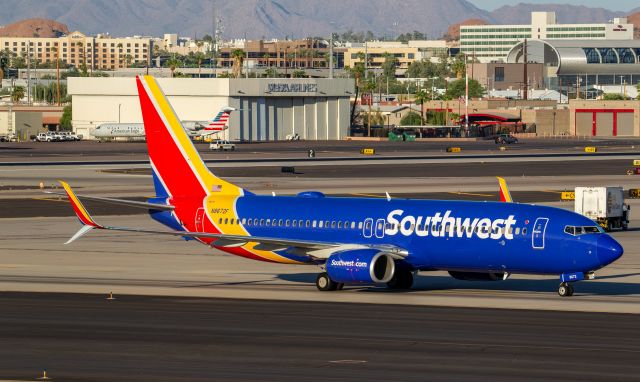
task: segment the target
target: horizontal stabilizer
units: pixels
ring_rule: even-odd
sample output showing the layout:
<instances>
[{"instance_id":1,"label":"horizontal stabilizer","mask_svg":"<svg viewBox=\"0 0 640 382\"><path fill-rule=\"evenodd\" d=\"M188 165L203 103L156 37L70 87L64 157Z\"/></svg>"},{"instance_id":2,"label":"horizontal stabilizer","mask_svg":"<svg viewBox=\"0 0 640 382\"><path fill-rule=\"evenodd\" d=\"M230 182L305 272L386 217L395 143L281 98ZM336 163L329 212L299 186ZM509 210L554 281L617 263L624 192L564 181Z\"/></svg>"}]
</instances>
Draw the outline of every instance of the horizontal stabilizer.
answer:
<instances>
[{"instance_id":1,"label":"horizontal stabilizer","mask_svg":"<svg viewBox=\"0 0 640 382\"><path fill-rule=\"evenodd\" d=\"M131 207L156 210L169 211L173 210L175 206L162 204L128 200L93 196L81 195L74 195L79 199L84 200L88 200L102 202L106 203L111 204L123 205ZM66 196L66 193L61 193L49 191L43 191L47 194L60 195Z\"/></svg>"}]
</instances>

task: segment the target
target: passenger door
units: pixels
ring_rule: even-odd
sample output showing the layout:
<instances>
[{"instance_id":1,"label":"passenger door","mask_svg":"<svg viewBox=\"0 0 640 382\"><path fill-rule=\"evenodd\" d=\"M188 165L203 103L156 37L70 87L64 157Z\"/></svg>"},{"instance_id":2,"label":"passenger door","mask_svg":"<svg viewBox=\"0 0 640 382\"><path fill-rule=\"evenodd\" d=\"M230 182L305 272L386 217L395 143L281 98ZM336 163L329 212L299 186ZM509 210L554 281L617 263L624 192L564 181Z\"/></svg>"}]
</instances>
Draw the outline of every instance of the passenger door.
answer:
<instances>
[{"instance_id":1,"label":"passenger door","mask_svg":"<svg viewBox=\"0 0 640 382\"><path fill-rule=\"evenodd\" d=\"M547 225L549 218L537 218L534 224L532 232L532 247L535 249L545 249L545 233Z\"/></svg>"}]
</instances>

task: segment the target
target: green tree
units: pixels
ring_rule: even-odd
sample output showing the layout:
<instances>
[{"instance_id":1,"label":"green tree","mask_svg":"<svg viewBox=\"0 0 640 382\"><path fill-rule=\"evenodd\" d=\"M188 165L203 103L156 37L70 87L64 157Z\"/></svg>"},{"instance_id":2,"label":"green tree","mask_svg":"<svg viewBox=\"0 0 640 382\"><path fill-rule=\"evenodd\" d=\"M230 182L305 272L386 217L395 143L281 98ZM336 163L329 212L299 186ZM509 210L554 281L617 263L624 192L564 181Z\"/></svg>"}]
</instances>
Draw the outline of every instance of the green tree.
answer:
<instances>
[{"instance_id":1,"label":"green tree","mask_svg":"<svg viewBox=\"0 0 640 382\"><path fill-rule=\"evenodd\" d=\"M11 94L11 98L13 102L18 102L24 97L25 93L25 88L22 86L15 86Z\"/></svg>"},{"instance_id":2,"label":"green tree","mask_svg":"<svg viewBox=\"0 0 640 382\"><path fill-rule=\"evenodd\" d=\"M391 80L395 79L395 72L399 62L397 58L393 54L385 53L385 60L382 65L383 74L384 79Z\"/></svg>"},{"instance_id":3,"label":"green tree","mask_svg":"<svg viewBox=\"0 0 640 382\"><path fill-rule=\"evenodd\" d=\"M308 76L304 70L294 70L292 73L292 77L295 78L304 78L308 77Z\"/></svg>"},{"instance_id":4,"label":"green tree","mask_svg":"<svg viewBox=\"0 0 640 382\"><path fill-rule=\"evenodd\" d=\"M607 93L603 95L602 99L605 100L609 101L618 100L623 100L628 99L628 97L624 98L626 97L622 94L616 93Z\"/></svg>"},{"instance_id":5,"label":"green tree","mask_svg":"<svg viewBox=\"0 0 640 382\"><path fill-rule=\"evenodd\" d=\"M418 113L411 111L401 118L400 125L405 126L413 126L422 125L421 118L421 117Z\"/></svg>"},{"instance_id":6,"label":"green tree","mask_svg":"<svg viewBox=\"0 0 640 382\"><path fill-rule=\"evenodd\" d=\"M231 52L231 56L233 59L233 78L237 78L242 75L242 70L243 62L245 57L245 53L244 50L240 49L236 49Z\"/></svg>"},{"instance_id":7,"label":"green tree","mask_svg":"<svg viewBox=\"0 0 640 382\"><path fill-rule=\"evenodd\" d=\"M421 119L421 125L424 125L424 103L428 101L429 100L429 96L427 92L426 91L421 89L422 90L418 90L415 94L415 103L421 105L421 115L420 113Z\"/></svg>"},{"instance_id":8,"label":"green tree","mask_svg":"<svg viewBox=\"0 0 640 382\"><path fill-rule=\"evenodd\" d=\"M465 55L461 53L455 57L455 58L453 62L450 66L450 71L459 79L463 77L466 69Z\"/></svg>"},{"instance_id":9,"label":"green tree","mask_svg":"<svg viewBox=\"0 0 640 382\"><path fill-rule=\"evenodd\" d=\"M71 103L63 108L63 113L60 119L60 130L67 131L73 130L72 129L72 108Z\"/></svg>"},{"instance_id":10,"label":"green tree","mask_svg":"<svg viewBox=\"0 0 640 382\"><path fill-rule=\"evenodd\" d=\"M465 79L459 79L450 83L448 87L447 91L445 95L447 99L454 99L465 96ZM473 79L469 79L469 98L477 98L481 97L485 94L485 90L479 82Z\"/></svg>"}]
</instances>

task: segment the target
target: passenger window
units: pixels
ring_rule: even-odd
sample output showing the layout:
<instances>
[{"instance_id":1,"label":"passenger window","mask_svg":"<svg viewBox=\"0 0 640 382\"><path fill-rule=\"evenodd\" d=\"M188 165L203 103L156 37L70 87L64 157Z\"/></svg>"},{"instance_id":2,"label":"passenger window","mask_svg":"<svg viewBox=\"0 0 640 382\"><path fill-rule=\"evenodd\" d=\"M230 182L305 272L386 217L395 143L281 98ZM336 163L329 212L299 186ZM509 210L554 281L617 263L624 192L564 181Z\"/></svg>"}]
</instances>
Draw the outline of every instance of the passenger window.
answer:
<instances>
[{"instance_id":1,"label":"passenger window","mask_svg":"<svg viewBox=\"0 0 640 382\"><path fill-rule=\"evenodd\" d=\"M316 228L317 224L317 222L318 221L314 220L312 222L312 227L315 228Z\"/></svg>"},{"instance_id":2,"label":"passenger window","mask_svg":"<svg viewBox=\"0 0 640 382\"><path fill-rule=\"evenodd\" d=\"M222 218L219 218L219 224L222 224Z\"/></svg>"},{"instance_id":3,"label":"passenger window","mask_svg":"<svg viewBox=\"0 0 640 382\"><path fill-rule=\"evenodd\" d=\"M323 228L323 221L319 221L318 226L319 228Z\"/></svg>"},{"instance_id":4,"label":"passenger window","mask_svg":"<svg viewBox=\"0 0 640 382\"><path fill-rule=\"evenodd\" d=\"M363 227L363 222L359 222L358 225L358 229L360 229L360 231Z\"/></svg>"},{"instance_id":5,"label":"passenger window","mask_svg":"<svg viewBox=\"0 0 640 382\"><path fill-rule=\"evenodd\" d=\"M355 229L356 225L356 223L355 222L351 222L351 229Z\"/></svg>"},{"instance_id":6,"label":"passenger window","mask_svg":"<svg viewBox=\"0 0 640 382\"><path fill-rule=\"evenodd\" d=\"M330 226L330 222L329 221L325 221L325 228L329 228Z\"/></svg>"},{"instance_id":7,"label":"passenger window","mask_svg":"<svg viewBox=\"0 0 640 382\"><path fill-rule=\"evenodd\" d=\"M287 219L286 222L286 227L289 227L290 225L290 220Z\"/></svg>"},{"instance_id":8,"label":"passenger window","mask_svg":"<svg viewBox=\"0 0 640 382\"><path fill-rule=\"evenodd\" d=\"M516 227L515 230L515 235L519 235L520 233L520 227Z\"/></svg>"},{"instance_id":9,"label":"passenger window","mask_svg":"<svg viewBox=\"0 0 640 382\"><path fill-rule=\"evenodd\" d=\"M265 225L264 224L264 219L260 219L259 224L261 226Z\"/></svg>"},{"instance_id":10,"label":"passenger window","mask_svg":"<svg viewBox=\"0 0 640 382\"><path fill-rule=\"evenodd\" d=\"M253 222L254 226L257 226L258 224L258 220L256 217Z\"/></svg>"},{"instance_id":11,"label":"passenger window","mask_svg":"<svg viewBox=\"0 0 640 382\"><path fill-rule=\"evenodd\" d=\"M306 227L310 227L311 223L310 220L307 220L306 223Z\"/></svg>"},{"instance_id":12,"label":"passenger window","mask_svg":"<svg viewBox=\"0 0 640 382\"><path fill-rule=\"evenodd\" d=\"M246 224L246 218L242 218L242 223L243 225Z\"/></svg>"},{"instance_id":13,"label":"passenger window","mask_svg":"<svg viewBox=\"0 0 640 382\"><path fill-rule=\"evenodd\" d=\"M228 218L225 218L224 220L224 224L227 224L228 222Z\"/></svg>"},{"instance_id":14,"label":"passenger window","mask_svg":"<svg viewBox=\"0 0 640 382\"><path fill-rule=\"evenodd\" d=\"M333 221L331 223L331 228L335 228L336 227L336 223L337 222Z\"/></svg>"},{"instance_id":15,"label":"passenger window","mask_svg":"<svg viewBox=\"0 0 640 382\"><path fill-rule=\"evenodd\" d=\"M283 219L280 219L278 222L279 227L280 226L283 226Z\"/></svg>"},{"instance_id":16,"label":"passenger window","mask_svg":"<svg viewBox=\"0 0 640 382\"><path fill-rule=\"evenodd\" d=\"M271 219L266 219L266 226L270 226L271 224Z\"/></svg>"},{"instance_id":17,"label":"passenger window","mask_svg":"<svg viewBox=\"0 0 640 382\"><path fill-rule=\"evenodd\" d=\"M523 228L522 229L522 235L526 235L527 231L527 228L525 227Z\"/></svg>"},{"instance_id":18,"label":"passenger window","mask_svg":"<svg viewBox=\"0 0 640 382\"><path fill-rule=\"evenodd\" d=\"M297 227L297 222L298 221L294 220L292 222L292 227Z\"/></svg>"},{"instance_id":19,"label":"passenger window","mask_svg":"<svg viewBox=\"0 0 640 382\"><path fill-rule=\"evenodd\" d=\"M247 221L247 226L251 226L252 225L252 221L253 220L249 219Z\"/></svg>"},{"instance_id":20,"label":"passenger window","mask_svg":"<svg viewBox=\"0 0 640 382\"><path fill-rule=\"evenodd\" d=\"M342 223L343 222L339 221L337 226L338 228L342 228Z\"/></svg>"}]
</instances>

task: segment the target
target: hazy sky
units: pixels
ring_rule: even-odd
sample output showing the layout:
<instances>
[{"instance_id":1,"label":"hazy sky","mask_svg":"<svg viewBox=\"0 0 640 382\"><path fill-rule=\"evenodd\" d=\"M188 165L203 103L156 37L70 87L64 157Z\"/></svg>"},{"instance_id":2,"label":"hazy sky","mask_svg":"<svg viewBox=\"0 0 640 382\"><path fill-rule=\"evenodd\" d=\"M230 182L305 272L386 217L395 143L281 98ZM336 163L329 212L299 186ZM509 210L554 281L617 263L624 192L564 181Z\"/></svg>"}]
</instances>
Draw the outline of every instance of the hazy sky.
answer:
<instances>
[{"instance_id":1,"label":"hazy sky","mask_svg":"<svg viewBox=\"0 0 640 382\"><path fill-rule=\"evenodd\" d=\"M600 7L612 10L613 11L627 11L640 6L640 1L636 0L616 0L614 1L592 0L525 0L521 1L505 0L468 0L481 9L492 10L504 5L512 5L520 2L524 3L543 4L553 3L562 4L584 5L591 7Z\"/></svg>"}]
</instances>

